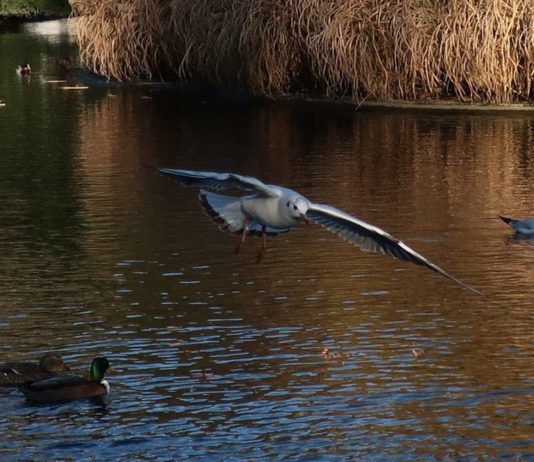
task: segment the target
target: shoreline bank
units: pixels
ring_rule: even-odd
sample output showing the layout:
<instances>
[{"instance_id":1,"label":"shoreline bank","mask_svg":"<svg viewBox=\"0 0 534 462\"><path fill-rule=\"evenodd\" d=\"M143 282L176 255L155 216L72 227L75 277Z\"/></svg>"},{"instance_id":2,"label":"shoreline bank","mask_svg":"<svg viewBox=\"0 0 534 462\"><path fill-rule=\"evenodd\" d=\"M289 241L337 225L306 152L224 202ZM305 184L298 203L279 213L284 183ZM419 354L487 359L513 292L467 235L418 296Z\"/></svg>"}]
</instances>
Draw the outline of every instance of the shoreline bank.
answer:
<instances>
[{"instance_id":1,"label":"shoreline bank","mask_svg":"<svg viewBox=\"0 0 534 462\"><path fill-rule=\"evenodd\" d=\"M0 22L7 23L11 22L36 21L50 20L66 18L70 15L71 11L68 1L64 0L36 0L32 1L10 0L0 2Z\"/></svg>"}]
</instances>

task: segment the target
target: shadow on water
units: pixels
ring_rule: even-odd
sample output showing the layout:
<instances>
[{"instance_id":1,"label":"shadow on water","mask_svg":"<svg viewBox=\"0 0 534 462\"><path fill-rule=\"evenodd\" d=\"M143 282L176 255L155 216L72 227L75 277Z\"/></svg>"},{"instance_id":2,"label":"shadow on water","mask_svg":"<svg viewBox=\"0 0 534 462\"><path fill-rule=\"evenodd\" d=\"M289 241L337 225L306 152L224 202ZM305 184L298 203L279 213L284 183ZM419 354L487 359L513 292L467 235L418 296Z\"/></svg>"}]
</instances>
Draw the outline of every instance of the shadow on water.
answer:
<instances>
[{"instance_id":1,"label":"shadow on water","mask_svg":"<svg viewBox=\"0 0 534 462\"><path fill-rule=\"evenodd\" d=\"M534 234L528 235L526 234L516 233L511 236L506 237L508 243L513 242L517 242L534 243Z\"/></svg>"},{"instance_id":2,"label":"shadow on water","mask_svg":"<svg viewBox=\"0 0 534 462\"><path fill-rule=\"evenodd\" d=\"M67 32L53 33L48 25L0 36L0 97L7 105L0 109L0 257L2 359L28 359L54 348L84 374L93 356L107 355L119 371L109 375L111 390L109 407L78 402L55 406L28 406L17 390L1 391L5 419L0 420L0 453L2 460L17 453L24 459L88 459L97 454L113 460L228 460L276 460L319 458L423 460L525 458L532 455L532 328L533 271L529 248L504 235L498 211L528 217L534 193L534 165L531 154L534 124L530 116L438 114L355 111L351 108L288 102L229 102L188 95L160 86L106 87L89 84L87 91L61 91L54 63L59 56L76 56L75 43ZM382 227L460 279L487 293L486 297L475 296L428 271L379 255L362 253L319 227L302 227L269 241L264 263L254 264L258 241L248 241L241 254L234 257L235 238L220 232L200 210L196 190L184 189L146 169L145 165L237 172L296 189L314 201L333 205ZM32 79L20 80L14 68L26 59L32 63ZM76 70L68 83L78 85Z\"/></svg>"}]
</instances>

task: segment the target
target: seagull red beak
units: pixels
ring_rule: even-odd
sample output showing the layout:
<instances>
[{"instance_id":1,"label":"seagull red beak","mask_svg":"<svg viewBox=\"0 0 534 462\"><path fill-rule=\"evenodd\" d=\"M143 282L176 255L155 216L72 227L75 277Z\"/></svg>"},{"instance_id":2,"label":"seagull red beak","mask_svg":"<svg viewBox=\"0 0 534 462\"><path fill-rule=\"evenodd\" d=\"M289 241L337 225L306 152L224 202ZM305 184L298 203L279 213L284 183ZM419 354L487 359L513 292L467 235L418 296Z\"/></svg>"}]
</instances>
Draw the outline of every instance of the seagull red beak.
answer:
<instances>
[{"instance_id":1,"label":"seagull red beak","mask_svg":"<svg viewBox=\"0 0 534 462\"><path fill-rule=\"evenodd\" d=\"M301 214L300 218L307 224L305 225L309 225L310 223L310 222L308 218L305 214Z\"/></svg>"}]
</instances>

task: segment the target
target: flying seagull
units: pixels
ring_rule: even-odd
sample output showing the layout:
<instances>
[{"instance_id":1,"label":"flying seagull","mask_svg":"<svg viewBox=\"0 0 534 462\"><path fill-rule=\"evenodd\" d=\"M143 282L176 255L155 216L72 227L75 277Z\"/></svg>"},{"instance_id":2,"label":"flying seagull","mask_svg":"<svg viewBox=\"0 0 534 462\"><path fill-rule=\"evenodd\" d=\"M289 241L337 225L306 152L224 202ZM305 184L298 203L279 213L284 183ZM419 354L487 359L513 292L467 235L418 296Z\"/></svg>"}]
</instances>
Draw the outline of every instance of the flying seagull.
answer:
<instances>
[{"instance_id":1,"label":"flying seagull","mask_svg":"<svg viewBox=\"0 0 534 462\"><path fill-rule=\"evenodd\" d=\"M242 234L234 253L239 252L249 234L262 236L262 244L256 259L259 263L266 249L266 237L289 231L302 221L308 224L311 220L363 250L383 253L425 267L442 275L467 289L480 295L480 292L455 278L400 241L381 229L331 206L313 203L294 190L275 185L268 185L255 178L231 173L220 173L163 168L157 168L160 173L179 181L182 185L200 187L200 201L202 206L213 220L223 229L235 234ZM244 191L247 195L235 196L218 194L210 191L221 191L230 189Z\"/></svg>"},{"instance_id":2,"label":"flying seagull","mask_svg":"<svg viewBox=\"0 0 534 462\"><path fill-rule=\"evenodd\" d=\"M534 236L534 219L530 219L518 220L514 219L504 216L499 215L500 218L513 229L516 233L524 235L529 235Z\"/></svg>"}]
</instances>

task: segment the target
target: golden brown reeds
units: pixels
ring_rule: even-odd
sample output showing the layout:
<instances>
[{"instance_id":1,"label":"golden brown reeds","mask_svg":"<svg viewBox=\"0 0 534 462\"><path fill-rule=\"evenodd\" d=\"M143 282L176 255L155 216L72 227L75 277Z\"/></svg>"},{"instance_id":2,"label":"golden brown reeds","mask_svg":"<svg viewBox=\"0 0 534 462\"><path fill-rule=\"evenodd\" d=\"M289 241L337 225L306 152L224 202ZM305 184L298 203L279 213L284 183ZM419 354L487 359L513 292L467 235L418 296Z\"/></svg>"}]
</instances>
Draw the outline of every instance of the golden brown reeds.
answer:
<instances>
[{"instance_id":1,"label":"golden brown reeds","mask_svg":"<svg viewBox=\"0 0 534 462\"><path fill-rule=\"evenodd\" d=\"M90 69L106 77L121 80L133 80L150 77L162 65L169 61L168 52L169 1L161 0L129 0L125 1L107 0L70 0L73 15L78 16L78 39L81 60Z\"/></svg>"},{"instance_id":2,"label":"golden brown reeds","mask_svg":"<svg viewBox=\"0 0 534 462\"><path fill-rule=\"evenodd\" d=\"M297 78L301 65L300 61L302 49L298 43L298 37L294 30L294 14L289 13L289 9L293 9L298 0L260 0L254 1L218 0L202 0L194 2L186 0L173 0L172 5L172 29L175 33L173 38L179 57L179 75L183 77L199 77L205 80L236 88L246 88L257 94L283 94Z\"/></svg>"},{"instance_id":3,"label":"golden brown reeds","mask_svg":"<svg viewBox=\"0 0 534 462\"><path fill-rule=\"evenodd\" d=\"M198 80L262 95L278 95L305 88L333 96L350 95L354 98L418 100L451 96L461 101L508 102L527 101L533 97L534 57L534 0L183 0L71 0L73 11L80 16L78 36L82 61L90 68L110 78L129 80L150 76L162 68L173 70L180 79Z\"/></svg>"},{"instance_id":4,"label":"golden brown reeds","mask_svg":"<svg viewBox=\"0 0 534 462\"><path fill-rule=\"evenodd\" d=\"M534 2L527 0L449 0L450 7L455 13L443 16L442 58L444 75L449 80L455 94L461 99L503 102L526 100L532 97L531 85L534 74Z\"/></svg>"}]
</instances>

